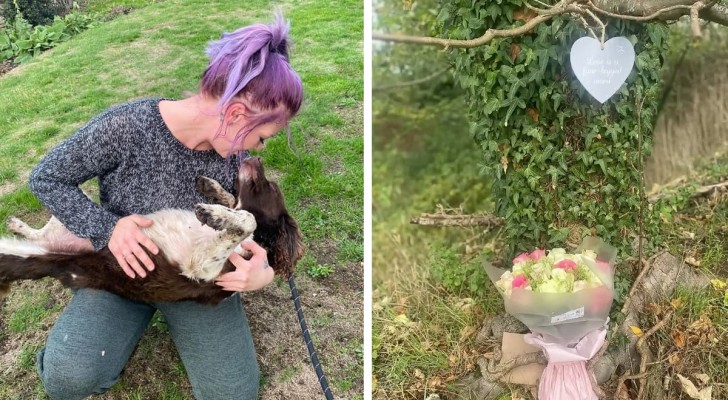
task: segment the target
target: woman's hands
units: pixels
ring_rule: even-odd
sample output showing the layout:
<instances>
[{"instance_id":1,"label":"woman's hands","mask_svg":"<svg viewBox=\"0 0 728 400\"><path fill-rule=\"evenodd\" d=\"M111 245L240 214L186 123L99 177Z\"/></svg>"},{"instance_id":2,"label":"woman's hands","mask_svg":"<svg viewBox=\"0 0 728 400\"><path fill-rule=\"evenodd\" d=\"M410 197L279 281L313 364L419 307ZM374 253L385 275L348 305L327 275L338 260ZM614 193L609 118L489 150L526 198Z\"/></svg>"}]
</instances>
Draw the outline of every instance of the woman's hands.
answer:
<instances>
[{"instance_id":1,"label":"woman's hands","mask_svg":"<svg viewBox=\"0 0 728 400\"><path fill-rule=\"evenodd\" d=\"M245 260L242 256L234 252L228 258L237 269L219 276L215 281L223 290L230 291L253 291L261 288L273 282L274 272L267 262L267 251L253 241L247 240L241 243L242 249L251 252L252 256L250 260Z\"/></svg>"},{"instance_id":2,"label":"woman's hands","mask_svg":"<svg viewBox=\"0 0 728 400\"><path fill-rule=\"evenodd\" d=\"M158 254L159 248L144 234L140 228L150 227L154 221L135 214L133 214L119 219L112 232L108 247L125 273L131 278L135 278L138 275L142 278L146 277L146 271L152 271L154 268L154 264L142 247L143 246L154 254Z\"/></svg>"}]
</instances>

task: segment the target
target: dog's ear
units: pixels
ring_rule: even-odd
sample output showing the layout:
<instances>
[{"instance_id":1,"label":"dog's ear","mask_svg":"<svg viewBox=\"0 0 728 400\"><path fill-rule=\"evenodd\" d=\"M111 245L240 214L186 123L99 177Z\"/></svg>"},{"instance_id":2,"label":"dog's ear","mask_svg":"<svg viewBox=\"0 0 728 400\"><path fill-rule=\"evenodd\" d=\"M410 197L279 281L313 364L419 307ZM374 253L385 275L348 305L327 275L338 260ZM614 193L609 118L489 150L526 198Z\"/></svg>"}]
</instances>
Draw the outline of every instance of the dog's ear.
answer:
<instances>
[{"instance_id":1,"label":"dog's ear","mask_svg":"<svg viewBox=\"0 0 728 400\"><path fill-rule=\"evenodd\" d=\"M295 220L286 213L282 217L282 222L280 225L280 231L278 236L276 248L278 255L276 262L278 266L282 269L284 275L287 277L293 274L297 261L305 254L305 247L302 240L302 235Z\"/></svg>"}]
</instances>

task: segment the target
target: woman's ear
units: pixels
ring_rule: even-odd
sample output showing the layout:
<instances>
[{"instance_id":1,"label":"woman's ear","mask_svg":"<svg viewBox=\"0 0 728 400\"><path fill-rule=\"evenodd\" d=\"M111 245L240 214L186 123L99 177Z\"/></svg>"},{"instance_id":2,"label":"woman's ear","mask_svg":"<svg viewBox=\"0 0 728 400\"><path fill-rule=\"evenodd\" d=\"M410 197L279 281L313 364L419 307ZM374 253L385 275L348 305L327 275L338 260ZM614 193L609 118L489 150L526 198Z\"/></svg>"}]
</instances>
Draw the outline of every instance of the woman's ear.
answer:
<instances>
[{"instance_id":1,"label":"woman's ear","mask_svg":"<svg viewBox=\"0 0 728 400\"><path fill-rule=\"evenodd\" d=\"M221 116L221 121L227 121L226 124L233 124L241 122L245 118L249 111L247 106L241 102L236 102L229 105L225 110Z\"/></svg>"},{"instance_id":2,"label":"woman's ear","mask_svg":"<svg viewBox=\"0 0 728 400\"><path fill-rule=\"evenodd\" d=\"M247 117L249 111L248 107L244 104L240 102L236 102L230 106L230 112L231 114L230 123L239 123Z\"/></svg>"}]
</instances>

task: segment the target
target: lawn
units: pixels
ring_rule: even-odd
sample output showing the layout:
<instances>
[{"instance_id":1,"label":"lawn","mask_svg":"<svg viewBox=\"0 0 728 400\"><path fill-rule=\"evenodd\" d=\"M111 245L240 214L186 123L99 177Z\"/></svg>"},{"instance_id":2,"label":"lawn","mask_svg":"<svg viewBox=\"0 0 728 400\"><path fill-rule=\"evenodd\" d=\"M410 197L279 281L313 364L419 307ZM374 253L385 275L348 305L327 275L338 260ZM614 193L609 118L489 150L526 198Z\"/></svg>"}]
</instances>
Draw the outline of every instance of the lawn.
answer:
<instances>
[{"instance_id":1,"label":"lawn","mask_svg":"<svg viewBox=\"0 0 728 400\"><path fill-rule=\"evenodd\" d=\"M29 171L47 151L69 136L91 117L110 106L143 97L182 98L187 91L194 91L206 63L204 45L224 32L255 22L269 22L277 5L291 22L293 45L290 62L303 79L306 97L302 111L291 124L295 143L290 146L284 136L269 141L261 154L271 177L279 181L290 211L302 230L308 251L298 266L298 286L314 341L336 398L362 398L363 384L363 269L363 5L361 1L324 2L320 1L250 2L183 0L154 2L127 2L135 9L90 29L0 77L0 86L0 221L14 214L37 228L50 216L26 188ZM46 398L35 370L35 355L71 293L52 280L15 284L0 309L0 399ZM312 398L318 396L318 385L301 336L286 283L278 281L263 290L243 296L263 371L262 399ZM98 399L192 399L190 386L161 316L157 315L137 348L119 383ZM91 4L91 10L109 10L108 4ZM93 181L83 187L93 193ZM3 225L0 234L9 234Z\"/></svg>"}]
</instances>

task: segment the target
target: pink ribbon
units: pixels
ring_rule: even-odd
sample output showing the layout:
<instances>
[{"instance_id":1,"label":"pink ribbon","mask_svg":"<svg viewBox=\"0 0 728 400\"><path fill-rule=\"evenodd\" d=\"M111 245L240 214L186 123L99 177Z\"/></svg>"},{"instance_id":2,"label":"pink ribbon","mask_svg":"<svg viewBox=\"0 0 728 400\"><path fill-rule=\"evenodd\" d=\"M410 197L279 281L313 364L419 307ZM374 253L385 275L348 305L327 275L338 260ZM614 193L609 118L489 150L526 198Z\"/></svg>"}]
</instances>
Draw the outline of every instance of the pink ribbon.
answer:
<instances>
[{"instance_id":1,"label":"pink ribbon","mask_svg":"<svg viewBox=\"0 0 728 400\"><path fill-rule=\"evenodd\" d=\"M538 396L539 400L599 400L593 389L586 368L586 362L598 352L604 343L606 335L606 326L590 332L575 344L568 345L546 342L540 334L528 334L524 336L524 342L540 347L548 359L548 363L540 379Z\"/></svg>"}]
</instances>

